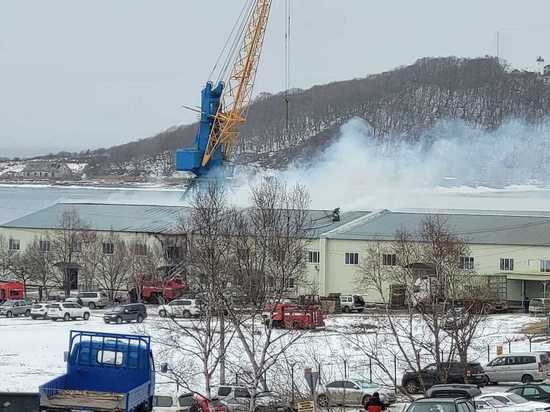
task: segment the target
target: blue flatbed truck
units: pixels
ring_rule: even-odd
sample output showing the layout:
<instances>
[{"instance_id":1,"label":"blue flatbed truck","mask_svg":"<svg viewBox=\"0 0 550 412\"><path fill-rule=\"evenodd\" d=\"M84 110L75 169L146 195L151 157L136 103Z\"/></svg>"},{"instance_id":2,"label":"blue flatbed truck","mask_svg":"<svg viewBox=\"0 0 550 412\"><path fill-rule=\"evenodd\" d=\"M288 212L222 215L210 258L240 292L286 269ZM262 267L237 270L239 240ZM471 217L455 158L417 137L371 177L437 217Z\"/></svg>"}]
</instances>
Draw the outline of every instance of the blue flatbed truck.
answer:
<instances>
[{"instance_id":1,"label":"blue flatbed truck","mask_svg":"<svg viewBox=\"0 0 550 412\"><path fill-rule=\"evenodd\" d=\"M61 411L142 412L151 411L155 385L155 371L150 338L146 336L80 331L70 331L69 351L64 354L67 365L67 373L48 382L39 388L41 411Z\"/></svg>"}]
</instances>

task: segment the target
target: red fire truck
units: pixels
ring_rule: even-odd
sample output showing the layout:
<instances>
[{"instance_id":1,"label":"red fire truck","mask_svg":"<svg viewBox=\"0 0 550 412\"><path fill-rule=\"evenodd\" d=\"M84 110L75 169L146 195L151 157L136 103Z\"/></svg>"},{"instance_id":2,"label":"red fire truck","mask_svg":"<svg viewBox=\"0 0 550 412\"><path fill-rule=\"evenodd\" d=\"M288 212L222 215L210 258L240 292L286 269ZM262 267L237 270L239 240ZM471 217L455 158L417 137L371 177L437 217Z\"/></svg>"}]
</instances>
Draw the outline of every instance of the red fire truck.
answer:
<instances>
[{"instance_id":1,"label":"red fire truck","mask_svg":"<svg viewBox=\"0 0 550 412\"><path fill-rule=\"evenodd\" d=\"M19 300L25 298L25 288L23 283L16 281L0 281L0 303L9 300Z\"/></svg>"}]
</instances>

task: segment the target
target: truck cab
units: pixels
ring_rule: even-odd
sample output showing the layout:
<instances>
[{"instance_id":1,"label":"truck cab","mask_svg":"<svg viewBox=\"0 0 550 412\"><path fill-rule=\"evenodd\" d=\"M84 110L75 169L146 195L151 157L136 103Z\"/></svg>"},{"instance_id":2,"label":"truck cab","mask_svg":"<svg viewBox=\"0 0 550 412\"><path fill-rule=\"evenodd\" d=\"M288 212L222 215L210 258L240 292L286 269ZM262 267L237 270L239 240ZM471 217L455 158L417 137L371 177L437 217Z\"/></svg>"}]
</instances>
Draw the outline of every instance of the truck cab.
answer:
<instances>
[{"instance_id":1,"label":"truck cab","mask_svg":"<svg viewBox=\"0 0 550 412\"><path fill-rule=\"evenodd\" d=\"M150 411L152 406L155 382L154 376L155 372L153 358L150 346L150 337L146 336L78 331L70 331L69 351L65 353L67 364L67 373L45 384L40 387L40 403L42 410L54 411L59 410L84 409L90 411Z\"/></svg>"}]
</instances>

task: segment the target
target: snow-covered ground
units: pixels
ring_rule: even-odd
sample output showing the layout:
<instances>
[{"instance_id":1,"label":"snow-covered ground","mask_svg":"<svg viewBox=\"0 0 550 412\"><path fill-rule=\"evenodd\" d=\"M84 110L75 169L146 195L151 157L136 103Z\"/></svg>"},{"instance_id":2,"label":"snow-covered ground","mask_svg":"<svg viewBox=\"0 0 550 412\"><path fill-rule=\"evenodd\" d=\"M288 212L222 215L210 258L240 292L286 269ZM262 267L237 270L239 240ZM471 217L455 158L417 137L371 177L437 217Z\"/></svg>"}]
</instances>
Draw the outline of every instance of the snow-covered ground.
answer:
<instances>
[{"instance_id":1,"label":"snow-covered ground","mask_svg":"<svg viewBox=\"0 0 550 412\"><path fill-rule=\"evenodd\" d=\"M54 322L50 320L34 320L22 317L14 318L0 318L0 391L36 391L39 385L64 372L63 352L67 350L69 330L85 330L121 333L143 333L158 337L156 310L152 306L149 310L150 316L143 324L105 324L102 319L103 311L94 311L89 321ZM342 360L345 356L348 360L348 374L366 378L368 374L366 363L347 345L343 336L348 333L350 326L357 324L372 323L376 319L370 315L338 315L328 317L326 330L306 334L297 344L293 352L300 352L308 356L308 351L315 350L315 356L322 366L327 380L334 379L342 372ZM507 337L516 337L520 339L512 344L512 351L528 350L529 344L520 333L520 328L535 320L523 314L506 314L504 315L492 315L487 322L476 345L477 357L483 365L487 360L487 345L491 345L496 351L496 344L506 342ZM533 349L550 349L550 344L542 343L533 343ZM162 357L162 348L152 345L156 358ZM399 366L398 376L403 372Z\"/></svg>"}]
</instances>

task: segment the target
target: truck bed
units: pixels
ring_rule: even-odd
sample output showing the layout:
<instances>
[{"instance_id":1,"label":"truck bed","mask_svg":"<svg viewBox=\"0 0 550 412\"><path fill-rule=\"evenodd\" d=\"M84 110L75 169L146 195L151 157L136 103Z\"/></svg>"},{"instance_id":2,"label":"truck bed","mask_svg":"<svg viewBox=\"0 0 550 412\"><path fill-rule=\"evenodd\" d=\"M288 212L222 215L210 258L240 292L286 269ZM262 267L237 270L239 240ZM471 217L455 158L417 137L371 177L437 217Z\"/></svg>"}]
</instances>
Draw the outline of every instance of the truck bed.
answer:
<instances>
[{"instance_id":1,"label":"truck bed","mask_svg":"<svg viewBox=\"0 0 550 412\"><path fill-rule=\"evenodd\" d=\"M94 410L102 410L111 411L116 409L121 410L125 410L125 395L117 393L100 392L76 390L60 390L47 400L51 407L73 407L77 406L82 409L87 408Z\"/></svg>"}]
</instances>

